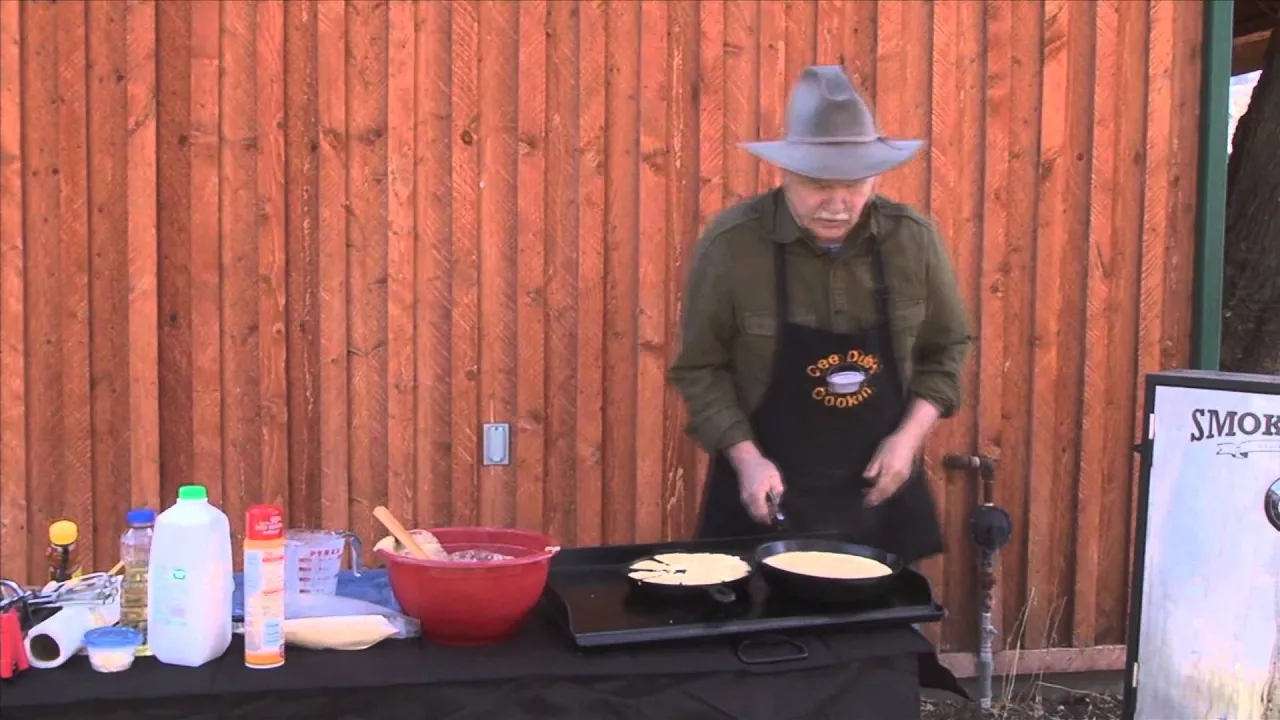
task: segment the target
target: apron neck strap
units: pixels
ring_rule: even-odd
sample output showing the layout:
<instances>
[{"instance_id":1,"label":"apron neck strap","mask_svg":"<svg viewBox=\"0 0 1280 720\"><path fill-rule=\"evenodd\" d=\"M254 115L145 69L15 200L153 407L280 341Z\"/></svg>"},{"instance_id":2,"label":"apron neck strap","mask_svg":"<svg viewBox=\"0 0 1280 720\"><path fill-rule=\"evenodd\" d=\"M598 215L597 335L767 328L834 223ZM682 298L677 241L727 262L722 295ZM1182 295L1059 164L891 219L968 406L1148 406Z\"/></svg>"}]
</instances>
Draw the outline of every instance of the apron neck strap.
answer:
<instances>
[{"instance_id":1,"label":"apron neck strap","mask_svg":"<svg viewBox=\"0 0 1280 720\"><path fill-rule=\"evenodd\" d=\"M871 240L871 258L873 274L873 287L875 306L876 311L882 322L890 323L890 292L887 280L887 274L879 238L872 235Z\"/></svg>"},{"instance_id":2,"label":"apron neck strap","mask_svg":"<svg viewBox=\"0 0 1280 720\"><path fill-rule=\"evenodd\" d=\"M774 242L774 255L776 307L777 336L781 338L783 327L789 318L789 298L787 274L786 249L786 243Z\"/></svg>"}]
</instances>

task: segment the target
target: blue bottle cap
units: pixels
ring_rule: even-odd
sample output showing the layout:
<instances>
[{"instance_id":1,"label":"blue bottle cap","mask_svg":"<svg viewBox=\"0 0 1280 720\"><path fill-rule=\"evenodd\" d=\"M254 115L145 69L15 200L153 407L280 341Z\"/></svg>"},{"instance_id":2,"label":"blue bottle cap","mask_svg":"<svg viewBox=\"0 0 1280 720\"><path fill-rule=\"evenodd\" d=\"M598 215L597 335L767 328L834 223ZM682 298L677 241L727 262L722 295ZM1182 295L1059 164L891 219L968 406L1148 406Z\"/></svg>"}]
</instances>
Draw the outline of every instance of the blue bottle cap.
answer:
<instances>
[{"instance_id":1,"label":"blue bottle cap","mask_svg":"<svg viewBox=\"0 0 1280 720\"><path fill-rule=\"evenodd\" d=\"M95 627L84 634L84 644L90 648L117 649L135 648L142 644L143 638L142 633L132 628L119 626Z\"/></svg>"},{"instance_id":2,"label":"blue bottle cap","mask_svg":"<svg viewBox=\"0 0 1280 720\"><path fill-rule=\"evenodd\" d=\"M126 515L126 523L130 525L139 525L154 524L156 515L154 510L147 508L136 508L128 511Z\"/></svg>"}]
</instances>

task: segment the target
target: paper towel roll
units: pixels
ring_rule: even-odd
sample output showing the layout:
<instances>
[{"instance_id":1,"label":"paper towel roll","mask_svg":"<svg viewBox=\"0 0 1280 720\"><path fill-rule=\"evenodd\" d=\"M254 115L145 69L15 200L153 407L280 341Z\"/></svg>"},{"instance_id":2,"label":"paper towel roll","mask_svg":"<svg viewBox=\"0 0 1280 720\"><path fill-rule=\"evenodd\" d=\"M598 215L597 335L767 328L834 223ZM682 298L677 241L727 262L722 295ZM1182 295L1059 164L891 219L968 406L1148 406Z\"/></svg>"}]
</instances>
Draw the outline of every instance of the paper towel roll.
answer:
<instances>
[{"instance_id":1,"label":"paper towel roll","mask_svg":"<svg viewBox=\"0 0 1280 720\"><path fill-rule=\"evenodd\" d=\"M120 611L118 601L105 605L65 607L51 617L35 626L28 632L25 642L31 668L46 669L59 667L83 647L85 633L94 628L114 624L119 621Z\"/></svg>"}]
</instances>

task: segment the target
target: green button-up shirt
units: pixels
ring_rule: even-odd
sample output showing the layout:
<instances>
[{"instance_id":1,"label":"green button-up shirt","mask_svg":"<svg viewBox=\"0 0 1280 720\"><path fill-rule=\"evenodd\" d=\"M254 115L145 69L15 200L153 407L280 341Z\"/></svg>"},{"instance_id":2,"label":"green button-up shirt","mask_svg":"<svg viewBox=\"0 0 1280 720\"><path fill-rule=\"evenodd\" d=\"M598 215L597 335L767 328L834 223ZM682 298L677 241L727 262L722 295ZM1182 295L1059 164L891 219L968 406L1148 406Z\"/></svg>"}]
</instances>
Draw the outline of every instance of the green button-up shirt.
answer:
<instances>
[{"instance_id":1,"label":"green button-up shirt","mask_svg":"<svg viewBox=\"0 0 1280 720\"><path fill-rule=\"evenodd\" d=\"M870 201L849 239L834 252L824 247L800 228L777 189L725 210L710 223L697 244L684 298L681 348L669 377L685 400L689 414L688 433L711 453L753 438L747 416L758 405L770 380L777 329L773 244L786 244L791 322L837 332L857 332L877 322L873 296L873 274L870 253L874 243L880 243L890 290L893 339L905 392L934 404L946 418L960 403L960 374L971 339L965 309L958 294L954 269L932 223L908 207L877 196Z\"/></svg>"}]
</instances>

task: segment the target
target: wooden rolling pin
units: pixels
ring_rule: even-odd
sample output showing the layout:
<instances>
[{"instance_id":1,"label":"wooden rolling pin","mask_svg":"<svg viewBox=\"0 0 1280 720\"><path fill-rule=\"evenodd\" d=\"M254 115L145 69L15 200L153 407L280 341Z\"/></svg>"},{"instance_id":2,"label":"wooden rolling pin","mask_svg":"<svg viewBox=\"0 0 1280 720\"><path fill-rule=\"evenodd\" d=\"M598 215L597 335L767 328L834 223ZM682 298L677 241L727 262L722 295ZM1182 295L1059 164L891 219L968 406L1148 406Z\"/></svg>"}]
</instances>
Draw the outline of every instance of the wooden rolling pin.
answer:
<instances>
[{"instance_id":1,"label":"wooden rolling pin","mask_svg":"<svg viewBox=\"0 0 1280 720\"><path fill-rule=\"evenodd\" d=\"M430 560L431 558L421 547L412 536L387 508L383 506L376 506L373 511L374 517L380 521L391 534L413 557L423 560Z\"/></svg>"}]
</instances>

